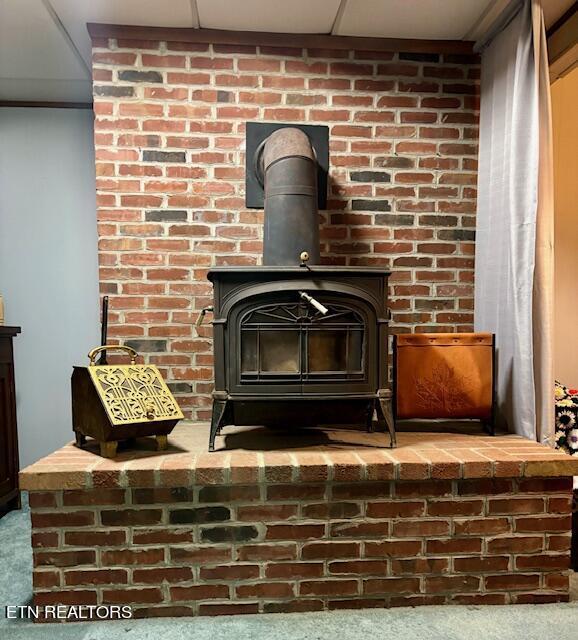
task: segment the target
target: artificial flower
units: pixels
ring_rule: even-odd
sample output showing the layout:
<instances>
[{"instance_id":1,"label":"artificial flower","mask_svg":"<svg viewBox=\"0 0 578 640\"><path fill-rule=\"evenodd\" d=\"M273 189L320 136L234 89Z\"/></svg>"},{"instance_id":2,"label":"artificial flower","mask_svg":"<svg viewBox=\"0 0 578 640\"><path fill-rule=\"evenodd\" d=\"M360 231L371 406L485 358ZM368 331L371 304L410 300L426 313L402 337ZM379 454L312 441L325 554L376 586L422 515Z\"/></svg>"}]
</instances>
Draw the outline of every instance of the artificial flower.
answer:
<instances>
[{"instance_id":1,"label":"artificial flower","mask_svg":"<svg viewBox=\"0 0 578 640\"><path fill-rule=\"evenodd\" d=\"M575 414L571 411L565 410L558 413L556 423L559 429L565 429L572 428L575 426L576 422Z\"/></svg>"},{"instance_id":2,"label":"artificial flower","mask_svg":"<svg viewBox=\"0 0 578 640\"><path fill-rule=\"evenodd\" d=\"M578 428L573 428L570 432L568 436L568 444L569 448L575 451L578 450Z\"/></svg>"},{"instance_id":3,"label":"artificial flower","mask_svg":"<svg viewBox=\"0 0 578 640\"><path fill-rule=\"evenodd\" d=\"M557 384L555 388L555 396L556 400L560 400L566 397L567 395L565 388L562 386Z\"/></svg>"},{"instance_id":4,"label":"artificial flower","mask_svg":"<svg viewBox=\"0 0 578 640\"><path fill-rule=\"evenodd\" d=\"M564 398L566 399L559 400L556 402L556 406L559 407L575 407L576 405L574 401L570 398Z\"/></svg>"},{"instance_id":5,"label":"artificial flower","mask_svg":"<svg viewBox=\"0 0 578 640\"><path fill-rule=\"evenodd\" d=\"M565 431L560 430L555 432L555 443L558 448L560 448L566 445L567 440L567 436Z\"/></svg>"}]
</instances>

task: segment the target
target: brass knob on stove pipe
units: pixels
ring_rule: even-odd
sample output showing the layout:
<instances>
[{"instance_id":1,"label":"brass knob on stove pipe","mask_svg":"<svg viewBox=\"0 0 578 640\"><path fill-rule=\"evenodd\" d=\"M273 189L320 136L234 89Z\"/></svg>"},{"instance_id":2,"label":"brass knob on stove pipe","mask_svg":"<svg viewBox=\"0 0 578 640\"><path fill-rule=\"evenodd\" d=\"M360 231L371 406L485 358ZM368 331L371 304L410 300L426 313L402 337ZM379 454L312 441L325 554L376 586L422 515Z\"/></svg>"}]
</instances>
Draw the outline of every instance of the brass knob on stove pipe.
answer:
<instances>
[{"instance_id":1,"label":"brass knob on stove pipe","mask_svg":"<svg viewBox=\"0 0 578 640\"><path fill-rule=\"evenodd\" d=\"M305 300L315 308L322 314L325 315L328 313L328 309L322 304L315 299L310 295L303 291L300 291L299 294L301 298Z\"/></svg>"}]
</instances>

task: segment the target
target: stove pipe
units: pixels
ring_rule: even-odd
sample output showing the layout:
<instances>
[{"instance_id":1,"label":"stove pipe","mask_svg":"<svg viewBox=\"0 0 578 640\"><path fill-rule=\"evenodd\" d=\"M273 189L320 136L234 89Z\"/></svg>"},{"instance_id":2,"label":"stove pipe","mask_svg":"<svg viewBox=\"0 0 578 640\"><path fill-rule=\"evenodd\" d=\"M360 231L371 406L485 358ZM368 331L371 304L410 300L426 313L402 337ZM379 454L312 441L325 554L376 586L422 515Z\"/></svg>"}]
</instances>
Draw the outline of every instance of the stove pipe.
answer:
<instances>
[{"instance_id":1,"label":"stove pipe","mask_svg":"<svg viewBox=\"0 0 578 640\"><path fill-rule=\"evenodd\" d=\"M318 264L320 260L317 184L317 162L308 136L298 128L287 127L276 130L265 140L259 161L264 187L264 240L263 265L291 266L303 264L302 253L306 252L309 257L309 264Z\"/></svg>"}]
</instances>

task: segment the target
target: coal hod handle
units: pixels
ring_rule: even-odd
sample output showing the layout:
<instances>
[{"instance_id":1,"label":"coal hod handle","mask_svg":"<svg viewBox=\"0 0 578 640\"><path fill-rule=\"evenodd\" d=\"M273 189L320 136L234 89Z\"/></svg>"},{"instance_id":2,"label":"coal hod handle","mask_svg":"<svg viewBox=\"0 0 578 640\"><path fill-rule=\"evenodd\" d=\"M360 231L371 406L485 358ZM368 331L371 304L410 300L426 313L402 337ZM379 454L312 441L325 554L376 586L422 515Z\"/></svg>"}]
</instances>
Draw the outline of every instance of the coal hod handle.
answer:
<instances>
[{"instance_id":1,"label":"coal hod handle","mask_svg":"<svg viewBox=\"0 0 578 640\"><path fill-rule=\"evenodd\" d=\"M131 360L131 364L136 364L136 358L138 357L138 353L130 347L122 345L104 345L95 348L90 351L88 355L90 362L90 366L95 366L95 361L96 357L100 352L110 350L119 350L124 351L130 355Z\"/></svg>"}]
</instances>

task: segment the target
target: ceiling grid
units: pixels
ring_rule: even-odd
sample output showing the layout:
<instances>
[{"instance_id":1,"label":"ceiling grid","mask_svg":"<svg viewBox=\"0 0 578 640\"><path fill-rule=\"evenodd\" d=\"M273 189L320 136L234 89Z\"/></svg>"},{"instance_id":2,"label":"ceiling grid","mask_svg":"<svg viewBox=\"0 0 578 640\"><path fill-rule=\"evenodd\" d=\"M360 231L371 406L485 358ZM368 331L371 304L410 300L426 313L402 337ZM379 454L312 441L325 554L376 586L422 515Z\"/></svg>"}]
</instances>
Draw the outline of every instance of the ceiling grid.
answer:
<instances>
[{"instance_id":1,"label":"ceiling grid","mask_svg":"<svg viewBox=\"0 0 578 640\"><path fill-rule=\"evenodd\" d=\"M23 100L77 102L91 100L91 44L86 23L242 31L439 40L477 40L510 0L290 0L162 0L24 0L3 0L0 4L0 101ZM547 0L544 4L546 25L551 25L573 4L573 0Z\"/></svg>"}]
</instances>

